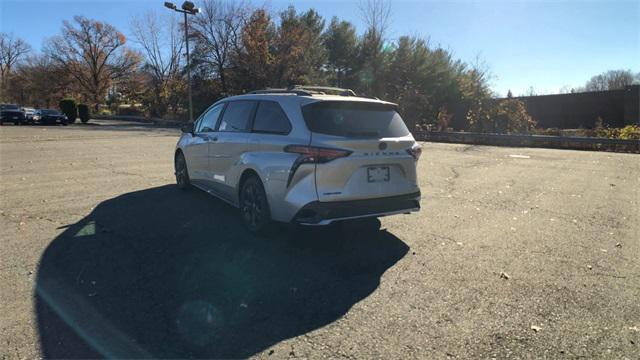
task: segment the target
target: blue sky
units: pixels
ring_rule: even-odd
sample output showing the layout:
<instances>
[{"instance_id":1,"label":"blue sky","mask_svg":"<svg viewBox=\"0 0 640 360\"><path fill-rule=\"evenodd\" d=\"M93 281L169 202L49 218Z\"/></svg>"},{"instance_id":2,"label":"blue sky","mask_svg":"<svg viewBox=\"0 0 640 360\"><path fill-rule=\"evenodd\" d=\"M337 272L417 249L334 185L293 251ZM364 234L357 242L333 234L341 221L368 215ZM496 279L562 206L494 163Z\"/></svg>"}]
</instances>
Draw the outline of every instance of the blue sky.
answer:
<instances>
[{"instance_id":1,"label":"blue sky","mask_svg":"<svg viewBox=\"0 0 640 360\"><path fill-rule=\"evenodd\" d=\"M392 0L392 14L389 38L393 39L406 34L429 38L432 45L440 45L454 52L457 58L470 62L479 55L493 74L492 87L498 94L505 95L509 88L516 95L523 93L532 86L537 93L554 93L564 86L581 86L593 75L612 69L629 69L640 73L640 1L599 0L577 1L572 0L556 1L485 1L481 0L425 1ZM162 7L163 1L135 0L86 1L48 0L0 0L0 31L11 33L26 40L38 51L41 47L44 39L59 33L62 21L78 14L108 22L128 35L131 16L150 10L169 11ZM314 8L328 20L334 15L353 22L361 32L364 28L358 9L358 0L317 0L293 1L271 0L263 1L253 0L254 5L266 5L274 14L292 3L299 10Z\"/></svg>"}]
</instances>

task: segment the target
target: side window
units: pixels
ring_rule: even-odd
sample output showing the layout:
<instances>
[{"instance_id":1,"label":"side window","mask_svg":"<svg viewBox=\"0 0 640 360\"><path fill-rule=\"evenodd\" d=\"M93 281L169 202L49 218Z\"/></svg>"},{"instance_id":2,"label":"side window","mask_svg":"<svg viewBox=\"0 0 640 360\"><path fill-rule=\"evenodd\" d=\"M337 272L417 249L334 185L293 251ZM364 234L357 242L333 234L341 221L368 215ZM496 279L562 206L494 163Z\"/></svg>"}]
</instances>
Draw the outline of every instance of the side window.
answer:
<instances>
[{"instance_id":1,"label":"side window","mask_svg":"<svg viewBox=\"0 0 640 360\"><path fill-rule=\"evenodd\" d=\"M218 131L223 132L242 132L247 131L248 125L256 105L256 101L233 101L228 104L218 127Z\"/></svg>"},{"instance_id":2,"label":"side window","mask_svg":"<svg viewBox=\"0 0 640 360\"><path fill-rule=\"evenodd\" d=\"M212 108L207 111L198 122L195 132L210 132L214 131L216 123L225 104L219 104Z\"/></svg>"},{"instance_id":3,"label":"side window","mask_svg":"<svg viewBox=\"0 0 640 360\"><path fill-rule=\"evenodd\" d=\"M292 129L289 121L283 110L277 102L267 101L260 101L253 126L253 131L256 132L264 133L287 134Z\"/></svg>"}]
</instances>

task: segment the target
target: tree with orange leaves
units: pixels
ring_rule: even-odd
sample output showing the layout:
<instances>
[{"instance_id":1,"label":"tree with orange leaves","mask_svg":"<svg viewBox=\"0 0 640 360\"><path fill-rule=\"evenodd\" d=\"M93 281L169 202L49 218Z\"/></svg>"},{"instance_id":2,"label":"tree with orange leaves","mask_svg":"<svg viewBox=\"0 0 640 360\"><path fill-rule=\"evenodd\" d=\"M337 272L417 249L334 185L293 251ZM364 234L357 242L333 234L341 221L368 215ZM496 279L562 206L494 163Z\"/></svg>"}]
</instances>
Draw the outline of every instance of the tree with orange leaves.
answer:
<instances>
[{"instance_id":1,"label":"tree with orange leaves","mask_svg":"<svg viewBox=\"0 0 640 360\"><path fill-rule=\"evenodd\" d=\"M238 88L252 90L272 86L270 80L274 65L274 56L272 52L272 42L275 36L275 27L268 13L263 9L257 9L252 14L242 30L241 37L241 48L237 53L235 59L236 66L234 75Z\"/></svg>"}]
</instances>

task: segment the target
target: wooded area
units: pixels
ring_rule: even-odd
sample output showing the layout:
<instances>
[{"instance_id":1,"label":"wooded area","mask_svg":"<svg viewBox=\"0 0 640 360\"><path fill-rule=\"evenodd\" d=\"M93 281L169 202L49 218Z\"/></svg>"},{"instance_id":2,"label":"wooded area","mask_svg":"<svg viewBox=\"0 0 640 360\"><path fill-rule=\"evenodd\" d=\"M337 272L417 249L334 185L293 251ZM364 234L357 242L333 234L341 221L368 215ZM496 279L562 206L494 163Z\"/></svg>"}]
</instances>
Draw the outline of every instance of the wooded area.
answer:
<instances>
[{"instance_id":1,"label":"wooded area","mask_svg":"<svg viewBox=\"0 0 640 360\"><path fill-rule=\"evenodd\" d=\"M292 6L274 15L264 8L247 3L219 0L203 0L198 3L202 11L189 21L194 110L195 116L219 98L268 87L285 87L296 84L329 85L354 89L359 94L376 97L397 103L410 129L421 128L430 124L446 130L452 109L464 109L464 113L455 114L458 128L477 131L526 133L535 123L519 100L510 98L497 103L492 100L487 66L480 60L470 64L455 58L451 50L430 44L428 38L404 35L392 41L387 36L392 4L381 0L360 2L360 15L367 27L360 34L351 22L334 17L328 21L312 9L300 12ZM149 12L132 16L130 23L130 39L110 24L79 16L63 23L60 34L47 39L41 53L33 54L28 44L13 35L1 34L3 58L0 100L38 107L53 107L63 98L71 98L91 106L94 112L178 119L187 119L187 89L183 18L172 13ZM607 82L601 78L597 80L598 87Z\"/></svg>"}]
</instances>

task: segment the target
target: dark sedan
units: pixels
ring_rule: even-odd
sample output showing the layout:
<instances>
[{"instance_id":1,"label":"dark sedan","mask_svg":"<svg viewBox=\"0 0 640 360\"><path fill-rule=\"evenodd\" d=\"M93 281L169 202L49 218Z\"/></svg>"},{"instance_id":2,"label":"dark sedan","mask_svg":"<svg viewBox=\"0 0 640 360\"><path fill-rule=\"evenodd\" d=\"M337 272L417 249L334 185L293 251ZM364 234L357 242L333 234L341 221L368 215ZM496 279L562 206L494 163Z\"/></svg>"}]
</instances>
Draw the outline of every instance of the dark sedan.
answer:
<instances>
[{"instance_id":1,"label":"dark sedan","mask_svg":"<svg viewBox=\"0 0 640 360\"><path fill-rule=\"evenodd\" d=\"M57 110L49 109L41 109L36 112L36 116L39 116L39 123L49 125L55 125L60 122L62 125L68 125L68 118L64 114Z\"/></svg>"},{"instance_id":2,"label":"dark sedan","mask_svg":"<svg viewBox=\"0 0 640 360\"><path fill-rule=\"evenodd\" d=\"M0 104L0 125L6 122L12 122L16 125L20 125L25 122L25 116L23 111L21 107L17 105L13 104Z\"/></svg>"}]
</instances>

